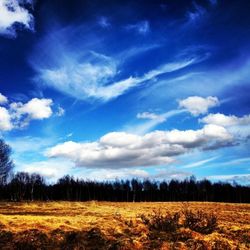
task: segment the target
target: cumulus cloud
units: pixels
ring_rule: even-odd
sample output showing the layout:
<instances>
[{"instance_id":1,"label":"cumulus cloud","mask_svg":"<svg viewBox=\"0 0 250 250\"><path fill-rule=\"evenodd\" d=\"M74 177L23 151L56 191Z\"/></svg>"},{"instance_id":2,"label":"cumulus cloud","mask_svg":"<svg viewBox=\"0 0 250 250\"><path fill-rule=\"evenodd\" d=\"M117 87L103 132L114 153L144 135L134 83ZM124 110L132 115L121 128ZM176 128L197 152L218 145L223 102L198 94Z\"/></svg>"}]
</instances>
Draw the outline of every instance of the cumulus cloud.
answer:
<instances>
[{"instance_id":1,"label":"cumulus cloud","mask_svg":"<svg viewBox=\"0 0 250 250\"><path fill-rule=\"evenodd\" d=\"M226 115L219 113L215 113L217 114L209 114L203 118L198 121L200 121L207 124L213 124L225 127L237 126L241 126L250 125L250 115L245 115L241 117L238 117L234 115Z\"/></svg>"},{"instance_id":2,"label":"cumulus cloud","mask_svg":"<svg viewBox=\"0 0 250 250\"><path fill-rule=\"evenodd\" d=\"M13 102L8 105L9 106L4 107L0 107L0 131L7 131L11 130L15 128L21 128L25 127L33 120L41 120L46 119L52 116L53 113L52 108L53 102L51 99L41 98L42 99L36 98L32 99L26 103L18 102ZM61 115L62 114L62 110L59 110Z\"/></svg>"},{"instance_id":3,"label":"cumulus cloud","mask_svg":"<svg viewBox=\"0 0 250 250\"><path fill-rule=\"evenodd\" d=\"M48 118L53 114L51 106L53 105L53 101L51 99L47 99L43 98L42 99L34 98L32 99L26 103L18 102L19 103L14 102L10 104L9 112L11 113L12 122L16 128L20 128L28 126L31 120L42 120Z\"/></svg>"},{"instance_id":4,"label":"cumulus cloud","mask_svg":"<svg viewBox=\"0 0 250 250\"><path fill-rule=\"evenodd\" d=\"M245 115L241 117L238 117L234 115L226 115L219 113L215 113L217 114L210 114L201 119L198 120L201 122L207 124L213 124L225 127L231 134L240 139L243 141L249 140L250 136L250 115Z\"/></svg>"},{"instance_id":5,"label":"cumulus cloud","mask_svg":"<svg viewBox=\"0 0 250 250\"><path fill-rule=\"evenodd\" d=\"M7 109L3 107L0 107L0 131L8 131L12 129L13 127L13 126L11 122L11 117Z\"/></svg>"},{"instance_id":6,"label":"cumulus cloud","mask_svg":"<svg viewBox=\"0 0 250 250\"><path fill-rule=\"evenodd\" d=\"M31 119L37 120L41 120L47 118L48 118L52 115L52 111L51 106L53 103L54 102L50 99L42 99L34 98L24 104L19 102L20 103L12 103L11 106L11 110L14 111L16 116L19 116L26 115Z\"/></svg>"},{"instance_id":7,"label":"cumulus cloud","mask_svg":"<svg viewBox=\"0 0 250 250\"><path fill-rule=\"evenodd\" d=\"M205 98L198 96L191 96L187 98L179 101L179 107L187 109L192 115L196 116L207 113L209 109L214 107L219 106L220 103L217 97L210 96Z\"/></svg>"},{"instance_id":8,"label":"cumulus cloud","mask_svg":"<svg viewBox=\"0 0 250 250\"><path fill-rule=\"evenodd\" d=\"M97 167L110 168L138 167L139 166L166 165L175 161L174 156L180 155L188 152L194 149L204 149L220 147L231 142L233 138L227 131L225 128L215 125L207 125L199 130L190 130L182 131L178 130L164 131L155 131L141 136L124 132L112 132L105 135L97 141L80 143L69 141L55 146L49 149L45 154L49 157L60 157L68 159L74 162L76 166L93 168Z\"/></svg>"},{"instance_id":9,"label":"cumulus cloud","mask_svg":"<svg viewBox=\"0 0 250 250\"><path fill-rule=\"evenodd\" d=\"M30 1L8 0L1 0L0 3L0 34L10 36L15 36L16 34L16 29L21 27L27 29L32 30L33 28L33 17L29 10L23 6L24 2L25 4L29 4L33 3Z\"/></svg>"},{"instance_id":10,"label":"cumulus cloud","mask_svg":"<svg viewBox=\"0 0 250 250\"><path fill-rule=\"evenodd\" d=\"M8 101L7 97L0 93L0 104L6 104Z\"/></svg>"}]
</instances>

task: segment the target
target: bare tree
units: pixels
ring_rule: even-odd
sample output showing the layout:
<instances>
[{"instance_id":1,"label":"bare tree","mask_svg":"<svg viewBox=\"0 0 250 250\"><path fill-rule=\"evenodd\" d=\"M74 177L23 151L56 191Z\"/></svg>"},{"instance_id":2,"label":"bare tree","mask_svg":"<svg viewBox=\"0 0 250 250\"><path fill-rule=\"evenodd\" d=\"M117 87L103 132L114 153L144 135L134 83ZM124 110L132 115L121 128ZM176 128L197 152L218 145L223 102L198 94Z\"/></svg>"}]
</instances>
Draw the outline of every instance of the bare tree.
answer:
<instances>
[{"instance_id":1,"label":"bare tree","mask_svg":"<svg viewBox=\"0 0 250 250\"><path fill-rule=\"evenodd\" d=\"M13 162L10 157L11 153L11 149L9 145L5 143L3 139L0 139L0 185L5 184L6 184L7 178L9 173L10 173L14 166Z\"/></svg>"}]
</instances>

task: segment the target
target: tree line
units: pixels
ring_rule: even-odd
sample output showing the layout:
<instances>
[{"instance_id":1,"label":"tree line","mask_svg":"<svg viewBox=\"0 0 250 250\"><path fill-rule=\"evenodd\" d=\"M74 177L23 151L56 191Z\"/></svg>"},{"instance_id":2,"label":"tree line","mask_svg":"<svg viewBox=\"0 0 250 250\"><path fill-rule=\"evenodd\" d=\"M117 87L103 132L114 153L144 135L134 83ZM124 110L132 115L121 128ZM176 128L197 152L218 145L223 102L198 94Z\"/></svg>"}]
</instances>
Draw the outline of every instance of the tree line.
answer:
<instances>
[{"instance_id":1,"label":"tree line","mask_svg":"<svg viewBox=\"0 0 250 250\"><path fill-rule=\"evenodd\" d=\"M225 202L250 203L250 187L227 183L213 183L208 180L202 180L198 181L193 177L181 181L179 180L164 181L144 180L135 179L129 180L104 181L100 182L88 180L78 179L68 176L61 178L54 184L46 184L44 178L38 174L31 174L23 172L19 172L12 176L9 182L0 185L0 200L21 201L26 200L35 201L57 201L61 200L72 201L88 201L92 200L120 202L167 201L204 201Z\"/></svg>"},{"instance_id":2,"label":"tree line","mask_svg":"<svg viewBox=\"0 0 250 250\"><path fill-rule=\"evenodd\" d=\"M250 203L250 186L243 186L236 183L233 184L220 182L213 183L208 180L196 180L194 176L184 180L158 181L146 179L144 180L138 179L126 180L104 181L100 182L75 178L68 175L61 178L54 184L48 184L42 176L38 174L31 174L23 172L19 172L14 174L10 174L13 167L13 163L10 158L10 147L4 141L0 139L0 200L21 201L26 200L35 201L57 201L61 200L72 201L88 201L92 200L120 202L167 201L204 201L225 202Z\"/></svg>"}]
</instances>

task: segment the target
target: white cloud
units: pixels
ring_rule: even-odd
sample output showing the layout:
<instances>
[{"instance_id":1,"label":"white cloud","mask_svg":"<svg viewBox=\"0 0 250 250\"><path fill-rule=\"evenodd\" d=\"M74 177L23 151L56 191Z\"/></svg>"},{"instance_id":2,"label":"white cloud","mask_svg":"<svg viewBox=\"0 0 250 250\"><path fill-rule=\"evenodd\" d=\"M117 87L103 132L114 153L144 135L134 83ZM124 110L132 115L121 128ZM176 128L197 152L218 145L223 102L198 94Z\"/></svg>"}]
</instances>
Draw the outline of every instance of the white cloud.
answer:
<instances>
[{"instance_id":1,"label":"white cloud","mask_svg":"<svg viewBox=\"0 0 250 250\"><path fill-rule=\"evenodd\" d=\"M13 127L13 126L11 122L11 117L7 109L3 107L0 107L0 131L8 131L12 129Z\"/></svg>"},{"instance_id":2,"label":"white cloud","mask_svg":"<svg viewBox=\"0 0 250 250\"><path fill-rule=\"evenodd\" d=\"M144 78L147 80L154 78L162 74L171 72L179 70L188 66L196 62L201 59L199 59L194 57L189 59L172 62L171 62L161 65L157 68L148 72L144 75Z\"/></svg>"},{"instance_id":3,"label":"white cloud","mask_svg":"<svg viewBox=\"0 0 250 250\"><path fill-rule=\"evenodd\" d=\"M52 108L53 102L51 99L47 99L43 98L42 99L34 98L32 99L26 103L18 102L13 102L9 104L6 108L4 107L0 107L0 131L7 131L11 130L15 128L21 128L25 127L33 120L41 120L46 119L52 116L53 113ZM60 115L62 115L63 110L59 109Z\"/></svg>"},{"instance_id":4,"label":"white cloud","mask_svg":"<svg viewBox=\"0 0 250 250\"><path fill-rule=\"evenodd\" d=\"M29 10L24 7L20 6L22 5L22 1L14 0L1 0L0 3L0 34L12 36L15 36L17 27L16 24L22 25L24 28L32 30L33 28L33 17ZM25 1L25 2L30 4L30 1Z\"/></svg>"},{"instance_id":5,"label":"white cloud","mask_svg":"<svg viewBox=\"0 0 250 250\"><path fill-rule=\"evenodd\" d=\"M82 61L75 61L75 59L67 58L58 69L43 69L39 70L41 79L48 85L63 92L78 98L81 99L90 99L94 98L99 99L99 98L105 100L117 96L132 85L134 83L129 80L118 82L115 84L108 86L102 86L106 83L113 77L117 74L117 66L115 62L110 58L106 56L94 53L88 55L90 62L87 60Z\"/></svg>"},{"instance_id":6,"label":"white cloud","mask_svg":"<svg viewBox=\"0 0 250 250\"><path fill-rule=\"evenodd\" d=\"M213 124L225 127L238 126L250 125L250 115L245 115L242 117L238 117L234 115L227 115L229 116L219 113L215 113L217 114L210 114L203 118L198 121L200 121L207 124Z\"/></svg>"},{"instance_id":7,"label":"white cloud","mask_svg":"<svg viewBox=\"0 0 250 250\"><path fill-rule=\"evenodd\" d=\"M35 80L37 84L53 88L65 94L81 100L86 100L90 102L97 101L106 102L118 97L126 93L133 88L140 86L146 82L155 80L155 78L161 75L182 69L190 65L202 60L200 56L198 58L194 52L191 58L190 54L181 55L175 60L164 63L152 69L138 75L136 71L126 74L127 71L123 69L124 64L135 55L141 54L146 51L159 47L159 44L151 44L138 49L134 47L111 54L102 53L103 45L109 40L109 36L104 36L102 39L90 36L88 33L89 27L82 26L77 28L76 26L57 30L51 34L46 36L36 48L30 60L31 65L37 73ZM80 39L76 34L83 33L87 32L86 37ZM75 45L74 48L71 46L73 41ZM62 38L64 41L62 44Z\"/></svg>"},{"instance_id":8,"label":"white cloud","mask_svg":"<svg viewBox=\"0 0 250 250\"><path fill-rule=\"evenodd\" d=\"M206 98L201 97L197 96L191 96L187 98L179 101L179 106L188 110L192 115L196 116L207 113L210 108L218 106L220 103L217 97L214 97L210 96Z\"/></svg>"},{"instance_id":9,"label":"white cloud","mask_svg":"<svg viewBox=\"0 0 250 250\"><path fill-rule=\"evenodd\" d=\"M207 124L213 124L221 126L226 127L229 132L233 135L238 138L244 141L250 138L250 115L245 115L241 117L238 117L234 115L227 115L229 116L222 114L218 113L216 114L210 114L205 117L201 119L199 119L199 121Z\"/></svg>"},{"instance_id":10,"label":"white cloud","mask_svg":"<svg viewBox=\"0 0 250 250\"><path fill-rule=\"evenodd\" d=\"M28 115L29 118L35 120L41 120L47 118L48 118L52 115L52 111L51 107L53 103L54 102L50 99L42 99L34 98L24 104L20 103L12 103L11 105L11 109L15 112L17 116Z\"/></svg>"},{"instance_id":11,"label":"white cloud","mask_svg":"<svg viewBox=\"0 0 250 250\"><path fill-rule=\"evenodd\" d=\"M173 63L167 63L154 70L148 72L140 77L131 77L118 81L113 81L114 77L118 75L117 66L114 60L106 56L94 53L91 53L91 57L96 63L84 62L82 63L73 61L69 58L65 60L59 69L39 69L40 77L47 85L80 99L100 100L105 102L115 98L123 94L132 88L133 88L162 74L168 73L185 67L195 62L195 59L191 59L186 61L182 61Z\"/></svg>"},{"instance_id":12,"label":"white cloud","mask_svg":"<svg viewBox=\"0 0 250 250\"><path fill-rule=\"evenodd\" d=\"M141 142L141 137L137 135L131 134L129 134L125 132L111 132L105 135L100 138L100 143L107 146L115 147L120 148L124 147L128 147L132 145L134 145L138 143L140 144Z\"/></svg>"},{"instance_id":13,"label":"white cloud","mask_svg":"<svg viewBox=\"0 0 250 250\"><path fill-rule=\"evenodd\" d=\"M51 106L53 105L53 101L51 99L47 99L43 98L42 99L34 98L32 99L26 103L19 102L17 103L14 102L10 104L9 112L10 112L12 120L12 124L13 123L15 128L22 128L28 126L31 120L41 120L49 118L53 113Z\"/></svg>"},{"instance_id":14,"label":"white cloud","mask_svg":"<svg viewBox=\"0 0 250 250\"><path fill-rule=\"evenodd\" d=\"M225 128L215 125L206 125L203 129L197 130L190 130L182 131L178 130L164 131L155 131L141 136L123 132L112 132L105 135L97 141L80 143L69 141L55 146L49 149L46 154L49 157L60 157L68 159L74 162L76 166L89 167L116 168L120 168L157 165L166 165L175 161L173 156L183 154L194 149L201 149L218 148L232 142L232 136L227 132Z\"/></svg>"},{"instance_id":15,"label":"white cloud","mask_svg":"<svg viewBox=\"0 0 250 250\"><path fill-rule=\"evenodd\" d=\"M8 101L7 97L0 93L0 104L4 104L8 102Z\"/></svg>"},{"instance_id":16,"label":"white cloud","mask_svg":"<svg viewBox=\"0 0 250 250\"><path fill-rule=\"evenodd\" d=\"M153 97L159 102L163 103L168 101L171 99L177 99L184 96L199 96L203 93L207 93L207 96L215 96L219 93L224 93L228 91L228 89L237 89L237 83L242 82L242 83L247 82L250 76L250 72L249 69L250 65L250 61L246 60L240 67L238 65L234 65L234 70L227 69L221 70L210 70L205 72L199 71L193 72L189 72L179 75L176 77L165 79L160 79L152 85L148 86L142 90L140 94L140 98L142 98L146 101L150 101ZM233 101L238 102L236 95ZM166 90L169 95L166 95ZM223 103L223 99L221 102Z\"/></svg>"}]
</instances>

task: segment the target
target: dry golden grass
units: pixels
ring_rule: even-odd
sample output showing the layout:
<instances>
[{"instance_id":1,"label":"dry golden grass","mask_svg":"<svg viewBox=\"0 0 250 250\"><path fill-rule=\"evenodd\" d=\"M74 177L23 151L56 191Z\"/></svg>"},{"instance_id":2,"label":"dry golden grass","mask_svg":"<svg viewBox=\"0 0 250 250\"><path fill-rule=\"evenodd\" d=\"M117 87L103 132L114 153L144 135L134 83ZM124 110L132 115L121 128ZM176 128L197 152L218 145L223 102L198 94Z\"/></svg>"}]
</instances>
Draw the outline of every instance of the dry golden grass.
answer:
<instances>
[{"instance_id":1,"label":"dry golden grass","mask_svg":"<svg viewBox=\"0 0 250 250\"><path fill-rule=\"evenodd\" d=\"M24 237L22 232L30 233L34 229L38 230L46 236L55 238L54 233L60 232L60 237L64 237L63 232L71 239L69 248L64 249L165 249L250 249L250 204L207 203L195 202L184 203L180 202L160 203L151 203L147 202L135 203L121 203L99 202L91 201L93 202L30 202L14 203L0 202L0 231L6 233L12 233L16 237ZM202 234L191 230L187 228L181 227L175 234L171 234L157 231L151 232L138 216L140 214L152 214L154 210L161 214L180 212L187 208L193 211L201 210L207 213L213 213L217 216L218 222L218 226L216 230L210 234ZM81 235L72 235L72 232L87 232L97 229L101 231L91 231L91 235L98 236L103 241L100 247L97 242L84 248L77 241L81 242L83 239ZM46 246L42 243L28 249L61 249L58 244L51 247L47 241ZM1 250L5 248L0 246Z\"/></svg>"}]
</instances>

